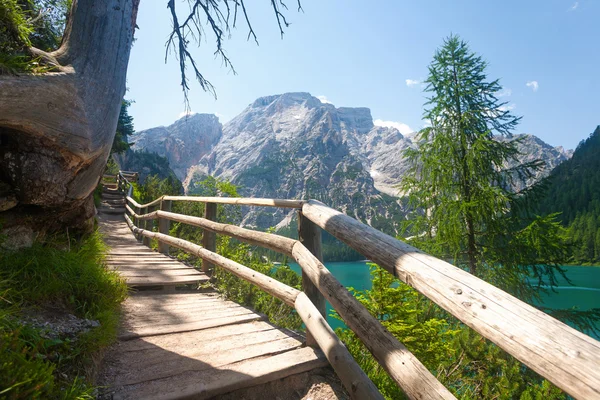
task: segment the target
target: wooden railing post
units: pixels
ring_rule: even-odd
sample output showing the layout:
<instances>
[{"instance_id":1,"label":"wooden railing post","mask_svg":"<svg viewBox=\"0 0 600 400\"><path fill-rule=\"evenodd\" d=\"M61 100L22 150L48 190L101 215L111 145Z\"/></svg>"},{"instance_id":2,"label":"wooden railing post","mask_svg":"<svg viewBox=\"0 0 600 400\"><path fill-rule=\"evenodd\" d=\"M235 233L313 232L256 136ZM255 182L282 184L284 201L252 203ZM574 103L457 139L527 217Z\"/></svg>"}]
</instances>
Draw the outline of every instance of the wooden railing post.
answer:
<instances>
[{"instance_id":1,"label":"wooden railing post","mask_svg":"<svg viewBox=\"0 0 600 400\"><path fill-rule=\"evenodd\" d=\"M134 217L133 220L135 226L139 228L142 228L141 220L137 218ZM134 210L136 214L141 215L143 209L139 207L135 206L132 205ZM142 235L138 234L137 233L136 237L138 241L142 241Z\"/></svg>"},{"instance_id":2,"label":"wooden railing post","mask_svg":"<svg viewBox=\"0 0 600 400\"><path fill-rule=\"evenodd\" d=\"M216 233L204 229L203 234L202 242L202 246L209 251L216 252ZM205 207L204 218L212 221L216 221L217 213L217 203L205 203ZM202 271L207 274L214 268L214 264L211 263L206 260L202 260Z\"/></svg>"},{"instance_id":3,"label":"wooden railing post","mask_svg":"<svg viewBox=\"0 0 600 400\"><path fill-rule=\"evenodd\" d=\"M321 229L315 224L307 218L299 210L298 215L298 236L299 240L318 260L322 262ZM326 303L325 299L316 286L312 282L304 272L302 274L302 287L304 292L319 311L322 316L326 318ZM319 346L308 330L306 331L306 342L308 346L315 347Z\"/></svg>"},{"instance_id":4,"label":"wooden railing post","mask_svg":"<svg viewBox=\"0 0 600 400\"><path fill-rule=\"evenodd\" d=\"M146 219L141 221L142 229L147 230L152 230L151 228L153 221L151 220ZM143 236L143 244L149 247L150 247L151 243L151 239L147 236ZM148 213L149 211L149 207L143 207L141 211L142 215Z\"/></svg>"},{"instance_id":5,"label":"wooden railing post","mask_svg":"<svg viewBox=\"0 0 600 400\"><path fill-rule=\"evenodd\" d=\"M170 220L163 218L159 218L159 225L158 227L159 233L167 235L169 234L170 226ZM169 255L169 248L170 246L166 243L159 241L158 246L158 252ZM171 201L163 199L160 204L160 210L170 212L171 210Z\"/></svg>"}]
</instances>

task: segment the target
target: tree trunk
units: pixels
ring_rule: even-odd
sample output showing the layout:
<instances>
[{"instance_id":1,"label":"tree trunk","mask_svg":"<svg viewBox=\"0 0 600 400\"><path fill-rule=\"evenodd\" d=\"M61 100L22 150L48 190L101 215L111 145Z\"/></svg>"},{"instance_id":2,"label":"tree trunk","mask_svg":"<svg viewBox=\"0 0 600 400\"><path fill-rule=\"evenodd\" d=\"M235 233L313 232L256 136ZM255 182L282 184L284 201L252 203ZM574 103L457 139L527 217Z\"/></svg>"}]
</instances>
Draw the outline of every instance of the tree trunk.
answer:
<instances>
[{"instance_id":1,"label":"tree trunk","mask_svg":"<svg viewBox=\"0 0 600 400\"><path fill-rule=\"evenodd\" d=\"M32 53L41 57L45 62L57 64L57 71L38 75L0 76L0 222L6 234L16 230L33 236L67 228L90 229L95 213L92 193L99 180L109 154L116 128L122 98L125 92L126 72L135 25L139 0L74 0L61 47L53 53L45 53L37 49L31 49Z\"/></svg>"}]
</instances>

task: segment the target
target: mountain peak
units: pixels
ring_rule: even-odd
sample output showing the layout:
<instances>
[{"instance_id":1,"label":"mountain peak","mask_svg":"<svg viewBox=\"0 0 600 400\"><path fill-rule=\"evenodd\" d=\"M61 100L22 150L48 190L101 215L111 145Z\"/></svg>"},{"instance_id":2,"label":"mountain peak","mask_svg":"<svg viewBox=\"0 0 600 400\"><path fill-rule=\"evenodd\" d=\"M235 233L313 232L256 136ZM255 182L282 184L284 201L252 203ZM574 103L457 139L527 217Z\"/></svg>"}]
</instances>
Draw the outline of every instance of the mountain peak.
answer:
<instances>
[{"instance_id":1,"label":"mountain peak","mask_svg":"<svg viewBox=\"0 0 600 400\"><path fill-rule=\"evenodd\" d=\"M180 123L193 122L201 122L210 123L219 122L218 118L215 114L203 113L190 113L182 116L169 126L172 126Z\"/></svg>"},{"instance_id":2,"label":"mountain peak","mask_svg":"<svg viewBox=\"0 0 600 400\"><path fill-rule=\"evenodd\" d=\"M254 101L250 106L250 108L257 109L268 107L272 107L275 109L279 110L300 105L305 105L309 108L314 108L324 105L321 101L307 92L290 92L276 95L261 97Z\"/></svg>"}]
</instances>

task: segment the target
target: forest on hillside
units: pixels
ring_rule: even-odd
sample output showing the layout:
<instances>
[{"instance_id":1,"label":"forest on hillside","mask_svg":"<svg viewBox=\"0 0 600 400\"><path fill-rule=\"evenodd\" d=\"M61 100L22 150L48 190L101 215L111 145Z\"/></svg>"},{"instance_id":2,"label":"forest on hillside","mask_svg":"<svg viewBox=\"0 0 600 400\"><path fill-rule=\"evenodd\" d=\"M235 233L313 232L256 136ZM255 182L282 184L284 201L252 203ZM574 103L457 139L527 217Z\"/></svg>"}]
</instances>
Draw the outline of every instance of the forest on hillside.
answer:
<instances>
[{"instance_id":1,"label":"forest on hillside","mask_svg":"<svg viewBox=\"0 0 600 400\"><path fill-rule=\"evenodd\" d=\"M568 262L576 264L600 264L600 125L590 136L579 144L572 157L555 168L545 182L548 186L546 196L540 201L539 212L544 214L556 212L560 213L558 217L561 222L567 229L567 235L570 247Z\"/></svg>"}]
</instances>

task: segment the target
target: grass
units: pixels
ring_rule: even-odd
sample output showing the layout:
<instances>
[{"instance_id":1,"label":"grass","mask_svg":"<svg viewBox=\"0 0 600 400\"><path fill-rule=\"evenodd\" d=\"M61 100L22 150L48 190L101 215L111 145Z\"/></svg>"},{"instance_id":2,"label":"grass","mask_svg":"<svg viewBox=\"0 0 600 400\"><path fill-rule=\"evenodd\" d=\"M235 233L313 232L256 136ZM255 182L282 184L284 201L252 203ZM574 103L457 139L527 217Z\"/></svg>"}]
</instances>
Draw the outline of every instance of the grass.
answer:
<instances>
[{"instance_id":1,"label":"grass","mask_svg":"<svg viewBox=\"0 0 600 400\"><path fill-rule=\"evenodd\" d=\"M106 248L99 233L95 233L77 242L60 236L45 244L36 243L30 248L12 252L3 250L0 254L0 398L15 399L55 398L62 399L84 399L93 398L94 389L89 380L92 360L99 351L116 339L120 304L127 296L127 287L117 274L106 269L104 263ZM22 322L22 317L30 310L45 310L50 309L97 321L101 324L75 338L62 337L50 338L43 330Z\"/></svg>"}]
</instances>

